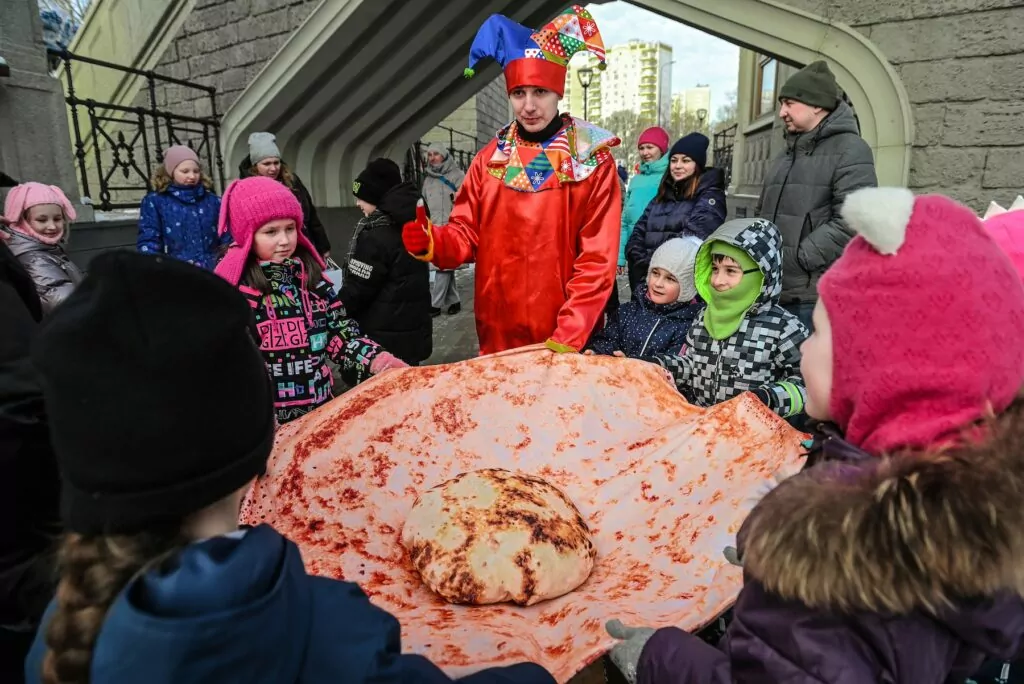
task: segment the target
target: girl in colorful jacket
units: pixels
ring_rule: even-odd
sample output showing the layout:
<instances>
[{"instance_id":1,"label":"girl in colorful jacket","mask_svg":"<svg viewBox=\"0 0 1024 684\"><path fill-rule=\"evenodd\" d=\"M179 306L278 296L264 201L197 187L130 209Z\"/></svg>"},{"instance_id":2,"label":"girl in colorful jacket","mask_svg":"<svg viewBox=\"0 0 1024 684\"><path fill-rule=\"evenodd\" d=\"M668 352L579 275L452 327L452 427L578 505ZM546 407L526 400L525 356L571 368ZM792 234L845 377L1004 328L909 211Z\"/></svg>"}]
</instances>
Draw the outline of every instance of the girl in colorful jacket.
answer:
<instances>
[{"instance_id":1,"label":"girl in colorful jacket","mask_svg":"<svg viewBox=\"0 0 1024 684\"><path fill-rule=\"evenodd\" d=\"M752 511L738 534L737 545L745 581L728 630L718 649L674 627L655 630L610 624L610 632L625 640L612 650L613 659L641 684L721 684L737 682L938 684L966 681L986 658L1012 661L1024 647L1024 508L1019 504L1024 482L1024 401L1019 393L1024 379L1024 288L1014 266L970 210L942 196L917 196L903 188L869 188L850 194L841 215L858 234L819 282L813 334L803 345L802 369L807 388L807 414L835 424L842 435L827 439L815 463L777 486Z\"/></svg>"},{"instance_id":2,"label":"girl in colorful jacket","mask_svg":"<svg viewBox=\"0 0 1024 684\"><path fill-rule=\"evenodd\" d=\"M165 255L210 270L215 267L223 245L231 238L227 235L219 236L216 230L221 201L212 190L212 180L202 171L197 153L187 146L173 145L165 151L163 164L156 169L152 181L154 191L146 195L141 204L137 248L140 253Z\"/></svg>"},{"instance_id":3,"label":"girl in colorful jacket","mask_svg":"<svg viewBox=\"0 0 1024 684\"><path fill-rule=\"evenodd\" d=\"M301 230L302 206L287 187L261 175L232 182L225 193L220 211L219 232L230 232L234 242L215 272L240 288L254 310L259 341L274 388L277 419L281 424L298 418L333 398L333 374L325 359L329 358L340 366L344 380L352 385L384 370L408 365L363 336L355 320L349 317L323 273L324 261Z\"/></svg>"},{"instance_id":4,"label":"girl in colorful jacket","mask_svg":"<svg viewBox=\"0 0 1024 684\"><path fill-rule=\"evenodd\" d=\"M76 212L65 194L57 187L34 182L14 186L5 199L4 213L0 221L10 232L7 245L32 279L45 313L49 313L66 298L84 278L84 273L71 261L64 248L70 223L76 219Z\"/></svg>"}]
</instances>

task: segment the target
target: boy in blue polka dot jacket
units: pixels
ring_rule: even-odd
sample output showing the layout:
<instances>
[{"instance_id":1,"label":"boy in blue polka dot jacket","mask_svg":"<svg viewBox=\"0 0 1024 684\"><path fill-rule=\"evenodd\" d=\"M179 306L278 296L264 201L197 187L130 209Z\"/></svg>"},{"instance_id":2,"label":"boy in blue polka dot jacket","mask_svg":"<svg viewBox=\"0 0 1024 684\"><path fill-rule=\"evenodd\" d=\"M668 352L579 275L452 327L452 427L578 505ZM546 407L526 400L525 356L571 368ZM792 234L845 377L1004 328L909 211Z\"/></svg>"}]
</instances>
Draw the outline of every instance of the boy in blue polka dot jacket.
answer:
<instances>
[{"instance_id":1,"label":"boy in blue polka dot jacket","mask_svg":"<svg viewBox=\"0 0 1024 684\"><path fill-rule=\"evenodd\" d=\"M646 285L636 288L632 300L610 316L604 328L592 337L584 353L640 358L661 354L678 354L682 353L688 331L702 304L698 299L694 278L694 265L701 241L693 236L669 239L654 252L648 270Z\"/></svg>"}]
</instances>

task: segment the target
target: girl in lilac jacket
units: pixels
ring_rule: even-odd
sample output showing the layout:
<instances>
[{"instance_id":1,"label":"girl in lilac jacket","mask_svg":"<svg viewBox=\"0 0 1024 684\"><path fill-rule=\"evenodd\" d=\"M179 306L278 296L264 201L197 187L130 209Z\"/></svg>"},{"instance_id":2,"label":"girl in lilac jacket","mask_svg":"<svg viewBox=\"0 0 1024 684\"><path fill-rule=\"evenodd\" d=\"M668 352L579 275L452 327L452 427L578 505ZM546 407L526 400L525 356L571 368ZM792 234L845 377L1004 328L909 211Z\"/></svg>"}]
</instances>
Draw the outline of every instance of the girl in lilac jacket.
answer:
<instances>
[{"instance_id":1,"label":"girl in lilac jacket","mask_svg":"<svg viewBox=\"0 0 1024 684\"><path fill-rule=\"evenodd\" d=\"M941 196L915 197L905 188L871 188L849 195L842 215L859 234L820 282L814 334L803 344L802 370L807 389L807 414L835 424L846 437L830 436L803 472L782 482L756 506L739 532L737 548L745 579L728 631L717 648L675 628L655 630L609 623L609 632L624 640L612 650L612 658L632 681L648 684L716 683L859 684L870 682L929 684L960 682L975 673L985 658L1014 660L1024 644L1024 514L1024 400L1017 397L1024 381L1024 293L1017 270L969 210Z\"/></svg>"}]
</instances>

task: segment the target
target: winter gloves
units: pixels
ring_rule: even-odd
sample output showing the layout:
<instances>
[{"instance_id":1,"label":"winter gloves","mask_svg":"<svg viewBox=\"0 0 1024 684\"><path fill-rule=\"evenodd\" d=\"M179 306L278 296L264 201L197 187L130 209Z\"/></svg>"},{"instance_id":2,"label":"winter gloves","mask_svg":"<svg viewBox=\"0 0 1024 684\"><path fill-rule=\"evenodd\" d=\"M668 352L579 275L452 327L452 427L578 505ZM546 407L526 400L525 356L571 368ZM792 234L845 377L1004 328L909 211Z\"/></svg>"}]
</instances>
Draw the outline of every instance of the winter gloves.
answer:
<instances>
[{"instance_id":1,"label":"winter gloves","mask_svg":"<svg viewBox=\"0 0 1024 684\"><path fill-rule=\"evenodd\" d=\"M402 230L402 238L405 247L410 254L421 261L431 261L433 257L433 244L432 225L426 214L424 202L421 198L417 203L415 220L405 223Z\"/></svg>"},{"instance_id":2,"label":"winter gloves","mask_svg":"<svg viewBox=\"0 0 1024 684\"><path fill-rule=\"evenodd\" d=\"M372 361L370 367L370 372L374 375L387 370L405 368L409 365L388 352L380 352Z\"/></svg>"},{"instance_id":3,"label":"winter gloves","mask_svg":"<svg viewBox=\"0 0 1024 684\"><path fill-rule=\"evenodd\" d=\"M613 619L606 624L606 629L611 637L621 640L611 650L609 655L612 661L621 672L630 684L635 684L637 679L637 668L644 646L656 630L652 628L642 627L626 627L619 619Z\"/></svg>"}]
</instances>

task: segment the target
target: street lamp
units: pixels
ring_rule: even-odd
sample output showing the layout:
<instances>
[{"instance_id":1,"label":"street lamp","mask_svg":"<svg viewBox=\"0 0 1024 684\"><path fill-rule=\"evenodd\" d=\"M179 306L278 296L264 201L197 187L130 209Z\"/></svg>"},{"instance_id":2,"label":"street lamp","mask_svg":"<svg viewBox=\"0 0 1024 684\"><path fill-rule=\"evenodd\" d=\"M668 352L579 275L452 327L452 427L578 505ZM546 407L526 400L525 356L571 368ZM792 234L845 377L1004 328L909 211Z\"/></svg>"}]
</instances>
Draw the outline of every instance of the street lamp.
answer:
<instances>
[{"instance_id":1,"label":"street lamp","mask_svg":"<svg viewBox=\"0 0 1024 684\"><path fill-rule=\"evenodd\" d=\"M594 70L590 67L585 67L578 70L577 73L578 80L583 90L584 114L583 120L589 120L588 103L588 90L592 83Z\"/></svg>"},{"instance_id":2,"label":"street lamp","mask_svg":"<svg viewBox=\"0 0 1024 684\"><path fill-rule=\"evenodd\" d=\"M696 113L698 120L700 130L704 130L704 122L707 117L708 113L707 109L703 108L699 108Z\"/></svg>"}]
</instances>

